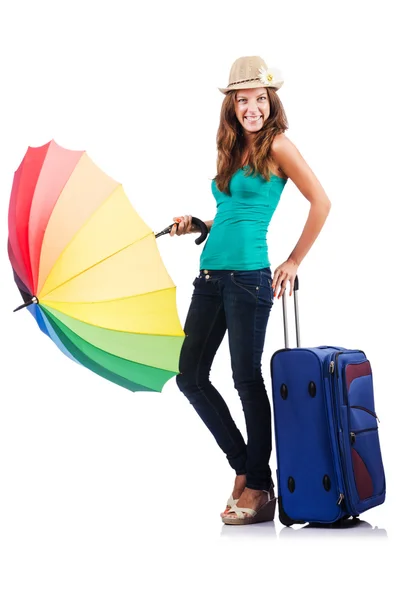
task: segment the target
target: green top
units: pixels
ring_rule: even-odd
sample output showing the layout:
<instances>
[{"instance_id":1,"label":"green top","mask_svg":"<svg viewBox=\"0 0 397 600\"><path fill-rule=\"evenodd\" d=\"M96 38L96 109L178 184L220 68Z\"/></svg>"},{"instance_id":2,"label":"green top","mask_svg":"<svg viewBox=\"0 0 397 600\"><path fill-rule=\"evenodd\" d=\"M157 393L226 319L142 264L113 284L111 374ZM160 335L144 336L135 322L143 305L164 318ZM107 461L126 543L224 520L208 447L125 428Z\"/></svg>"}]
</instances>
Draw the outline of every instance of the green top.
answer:
<instances>
[{"instance_id":1,"label":"green top","mask_svg":"<svg viewBox=\"0 0 397 600\"><path fill-rule=\"evenodd\" d=\"M270 267L266 237L269 224L274 213L287 180L271 173L269 182L261 175L255 175L247 176L244 171L248 166L236 171L233 175L230 182L230 196L219 191L213 179L211 187L217 204L217 212L206 243L200 256L200 269L233 270L251 270Z\"/></svg>"}]
</instances>

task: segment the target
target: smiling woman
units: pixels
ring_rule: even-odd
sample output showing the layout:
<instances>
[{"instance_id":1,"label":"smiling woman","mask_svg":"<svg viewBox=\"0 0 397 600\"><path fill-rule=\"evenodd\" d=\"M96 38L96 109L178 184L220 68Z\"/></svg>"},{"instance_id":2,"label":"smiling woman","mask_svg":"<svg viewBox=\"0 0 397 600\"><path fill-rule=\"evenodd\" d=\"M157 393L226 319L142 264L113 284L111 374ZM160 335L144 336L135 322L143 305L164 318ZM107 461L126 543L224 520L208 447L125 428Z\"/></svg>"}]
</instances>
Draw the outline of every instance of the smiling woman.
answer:
<instances>
[{"instance_id":1,"label":"smiling woman","mask_svg":"<svg viewBox=\"0 0 397 600\"><path fill-rule=\"evenodd\" d=\"M219 89L225 96L222 106L217 137L217 173L211 184L217 208L214 221L206 221L211 230L200 258L200 272L194 282L194 292L184 328L186 335L181 351L177 384L211 432L236 474L233 490L222 516L223 523L234 525L273 520L275 511L275 497L269 460L271 452L271 417L269 400L261 372L261 362L267 325L274 297L281 298L289 281L292 291L298 267L322 229L330 208L330 202L321 185L294 145L284 136L289 124L277 92L283 84L281 73L275 69L268 69L262 57L240 57L231 67L228 87ZM269 225L288 179L292 180L310 203L310 212L302 234L287 260L271 274L266 237ZM227 330L234 383L242 402L247 432L247 443L237 427L224 400L209 380L211 365ZM193 231L191 216L177 217L171 235L181 235Z\"/></svg>"},{"instance_id":2,"label":"smiling woman","mask_svg":"<svg viewBox=\"0 0 397 600\"><path fill-rule=\"evenodd\" d=\"M249 90L244 93L239 91L236 95L236 104L237 102L236 116L240 123L244 126L244 120L253 125L252 131L257 132L262 126L264 121L269 117L270 109L267 92L265 88L257 90Z\"/></svg>"},{"instance_id":3,"label":"smiling woman","mask_svg":"<svg viewBox=\"0 0 397 600\"><path fill-rule=\"evenodd\" d=\"M268 180L271 172L286 179L288 178L274 158L272 145L275 139L286 131L288 127L287 117L276 89L266 87L259 81L260 87L232 90L228 92L222 106L220 123L217 136L218 156L218 172L215 178L218 189L223 192L227 191L232 176L236 169L242 166L251 165L249 175L256 171Z\"/></svg>"}]
</instances>

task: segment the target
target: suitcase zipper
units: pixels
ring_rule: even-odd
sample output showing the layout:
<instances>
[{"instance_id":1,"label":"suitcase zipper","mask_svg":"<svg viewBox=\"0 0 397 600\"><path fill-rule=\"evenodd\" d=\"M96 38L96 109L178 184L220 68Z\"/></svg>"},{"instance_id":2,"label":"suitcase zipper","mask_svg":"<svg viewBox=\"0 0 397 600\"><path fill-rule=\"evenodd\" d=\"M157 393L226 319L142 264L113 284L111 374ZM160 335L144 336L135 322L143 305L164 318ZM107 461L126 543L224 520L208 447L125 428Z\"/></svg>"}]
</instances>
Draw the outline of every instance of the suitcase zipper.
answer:
<instances>
[{"instance_id":1,"label":"suitcase zipper","mask_svg":"<svg viewBox=\"0 0 397 600\"><path fill-rule=\"evenodd\" d=\"M337 378L339 378L338 363L339 355L343 353L343 352L340 351L335 354L335 369Z\"/></svg>"},{"instance_id":2,"label":"suitcase zipper","mask_svg":"<svg viewBox=\"0 0 397 600\"><path fill-rule=\"evenodd\" d=\"M341 440L339 434L338 438L338 442L340 450L341 458L341 462L344 481L345 489L347 492L347 499L343 493L340 494L337 504L340 505L345 499L345 505L349 513L352 514L351 508L348 503L348 498L352 498L348 477L346 467L346 461L344 449L343 444L343 440ZM339 433L342 434L342 431Z\"/></svg>"},{"instance_id":3,"label":"suitcase zipper","mask_svg":"<svg viewBox=\"0 0 397 600\"><path fill-rule=\"evenodd\" d=\"M333 411L332 409L334 420L334 424L338 432L339 431L336 401L336 396L335 381L333 377L331 379L332 401L332 405ZM335 361L331 359L329 366L329 372L333 375L335 372ZM339 496L336 504L340 507L344 499L344 494L339 491ZM343 477L344 479L344 473L343 460L340 460L341 465ZM340 448L339 434L338 436L337 443ZM336 359L336 354L335 357Z\"/></svg>"},{"instance_id":4,"label":"suitcase zipper","mask_svg":"<svg viewBox=\"0 0 397 600\"><path fill-rule=\"evenodd\" d=\"M340 351L335 353L335 360L332 360L330 363L329 370L332 375L335 371L337 378L339 378L338 365L338 361L339 355L343 353L344 352Z\"/></svg>"},{"instance_id":5,"label":"suitcase zipper","mask_svg":"<svg viewBox=\"0 0 397 600\"><path fill-rule=\"evenodd\" d=\"M350 432L350 440L352 445L354 445L356 440L356 436L360 434L372 431L376 431L379 429L376 427L371 427L373 428L369 428Z\"/></svg>"},{"instance_id":6,"label":"suitcase zipper","mask_svg":"<svg viewBox=\"0 0 397 600\"><path fill-rule=\"evenodd\" d=\"M380 421L376 414L377 413L375 413L369 409L368 409L365 407L358 405L352 405L354 406L350 406L350 408L353 408L362 410L368 413L375 418L376 418L379 423L380 423Z\"/></svg>"},{"instance_id":7,"label":"suitcase zipper","mask_svg":"<svg viewBox=\"0 0 397 600\"><path fill-rule=\"evenodd\" d=\"M346 470L345 459L345 454L343 446L343 438L341 441L342 430L339 429L338 420L338 392L337 388L338 384L335 380L335 377L332 377L332 384L331 386L333 394L333 402L335 410L335 415L336 419L335 425L338 431L337 442L340 452L340 460L344 486L348 493L348 495L350 494L349 483ZM338 371L338 356L344 352L337 352L334 357L335 359L330 362L329 372L333 375L339 378ZM345 506L349 512L351 512L344 494L340 491L337 503L339 507L345 500Z\"/></svg>"},{"instance_id":8,"label":"suitcase zipper","mask_svg":"<svg viewBox=\"0 0 397 600\"><path fill-rule=\"evenodd\" d=\"M330 373L334 373L334 370L336 373L337 378L339 378L338 365L338 360L340 355L344 353L348 353L345 351L340 351L335 353L335 360L330 361L330 367L329 369ZM360 352L366 356L364 352L360 350L356 350L351 352Z\"/></svg>"},{"instance_id":9,"label":"suitcase zipper","mask_svg":"<svg viewBox=\"0 0 397 600\"><path fill-rule=\"evenodd\" d=\"M352 498L347 471L347 469L343 441L343 434L342 430L339 430L338 423L336 422L338 433L338 443L340 451L342 470L345 488L347 492L347 498L341 491L336 505L340 506L344 500L345 502L345 507L350 514L355 513L351 509L350 502L348 502L348 498ZM339 379L338 362L339 355L345 352L340 351L335 354L334 360L330 362L329 370L332 375L336 374L336 378ZM338 385L333 376L332 388L335 407L336 412L338 412Z\"/></svg>"}]
</instances>

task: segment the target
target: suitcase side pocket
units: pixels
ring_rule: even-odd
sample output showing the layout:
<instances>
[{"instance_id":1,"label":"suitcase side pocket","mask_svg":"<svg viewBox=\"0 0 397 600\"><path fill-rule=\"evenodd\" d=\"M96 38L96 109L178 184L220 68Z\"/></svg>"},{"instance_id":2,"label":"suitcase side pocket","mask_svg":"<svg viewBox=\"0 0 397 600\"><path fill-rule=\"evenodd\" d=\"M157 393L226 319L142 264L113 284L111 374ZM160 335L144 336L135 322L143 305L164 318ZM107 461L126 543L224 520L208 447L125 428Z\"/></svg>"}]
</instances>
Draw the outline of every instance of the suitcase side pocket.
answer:
<instances>
[{"instance_id":1,"label":"suitcase side pocket","mask_svg":"<svg viewBox=\"0 0 397 600\"><path fill-rule=\"evenodd\" d=\"M359 500L363 501L383 493L384 489L384 474L378 432L377 428L350 433L351 445L351 458L355 484Z\"/></svg>"},{"instance_id":2,"label":"suitcase side pocket","mask_svg":"<svg viewBox=\"0 0 397 600\"><path fill-rule=\"evenodd\" d=\"M380 495L384 492L385 484L383 465L380 446L378 428L378 418L375 411L373 385L371 365L368 360L357 364L351 363L346 366L344 376L345 387L344 391L347 405L350 446L350 453L352 477L357 495L357 499L359 503L367 502L372 498Z\"/></svg>"}]
</instances>

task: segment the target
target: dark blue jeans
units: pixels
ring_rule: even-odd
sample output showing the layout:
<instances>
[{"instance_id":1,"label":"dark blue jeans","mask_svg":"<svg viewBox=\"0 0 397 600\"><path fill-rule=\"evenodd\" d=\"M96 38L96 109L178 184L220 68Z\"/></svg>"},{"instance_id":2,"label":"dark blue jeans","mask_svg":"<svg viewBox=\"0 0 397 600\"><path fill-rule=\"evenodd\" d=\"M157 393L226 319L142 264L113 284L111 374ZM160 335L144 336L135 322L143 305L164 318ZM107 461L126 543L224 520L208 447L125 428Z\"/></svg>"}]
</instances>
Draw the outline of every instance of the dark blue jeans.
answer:
<instances>
[{"instance_id":1,"label":"dark blue jeans","mask_svg":"<svg viewBox=\"0 0 397 600\"><path fill-rule=\"evenodd\" d=\"M246 474L247 487L258 490L268 490L273 484L269 462L272 447L271 434L271 409L261 371L261 362L268 319L273 302L272 276L269 268L249 271L231 271L227 270L201 271L193 283L194 290L184 329L186 335L181 351L179 368L180 372L176 379L177 384L211 432L237 475ZM223 398L208 379L214 357L224 337L227 329L234 385L241 399L247 429L247 444L238 429Z\"/></svg>"}]
</instances>

